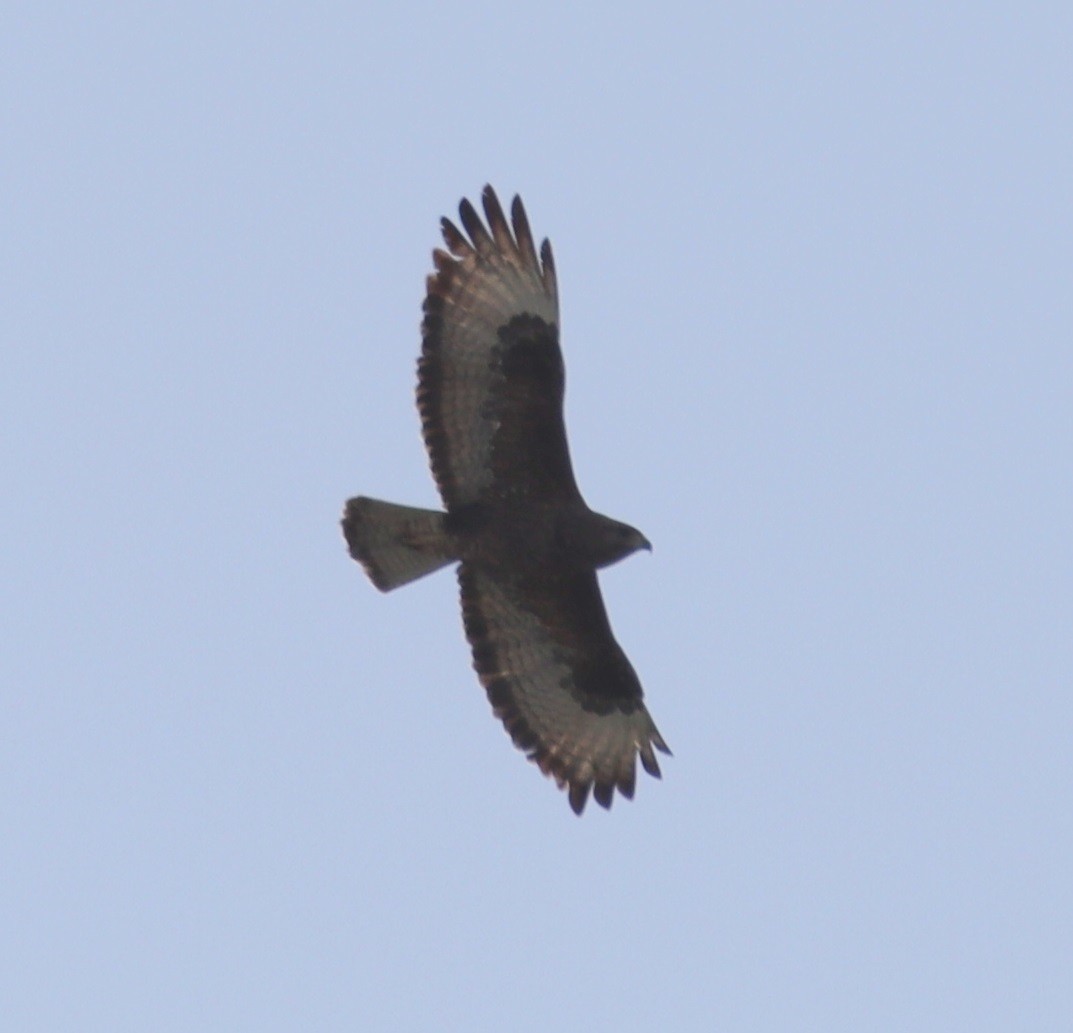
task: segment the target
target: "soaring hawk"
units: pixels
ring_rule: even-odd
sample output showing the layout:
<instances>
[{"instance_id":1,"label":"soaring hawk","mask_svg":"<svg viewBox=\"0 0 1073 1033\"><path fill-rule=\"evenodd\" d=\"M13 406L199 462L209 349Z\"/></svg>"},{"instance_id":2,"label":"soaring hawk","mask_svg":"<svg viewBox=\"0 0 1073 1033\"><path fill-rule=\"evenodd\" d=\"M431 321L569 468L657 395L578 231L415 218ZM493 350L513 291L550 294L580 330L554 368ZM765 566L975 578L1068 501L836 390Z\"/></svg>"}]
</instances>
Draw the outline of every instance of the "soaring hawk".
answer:
<instances>
[{"instance_id":1,"label":"soaring hawk","mask_svg":"<svg viewBox=\"0 0 1073 1033\"><path fill-rule=\"evenodd\" d=\"M430 511L357 496L347 502L342 524L349 550L378 589L388 591L457 561L464 626L476 669L493 708L518 747L567 792L571 808L580 815L590 794L609 809L615 788L628 799L634 794L636 756L652 777L661 775L654 750L670 753L644 705L640 681L612 634L595 571L651 545L637 529L592 511L583 500L572 472L563 418L564 370L560 348L557 282L550 243L544 239L538 255L521 199L514 197L509 223L491 186L482 195L486 225L467 199L459 205L463 233L448 218L441 221L446 250L433 251L435 271L428 277L418 375L417 401L432 472L446 511Z\"/></svg>"}]
</instances>

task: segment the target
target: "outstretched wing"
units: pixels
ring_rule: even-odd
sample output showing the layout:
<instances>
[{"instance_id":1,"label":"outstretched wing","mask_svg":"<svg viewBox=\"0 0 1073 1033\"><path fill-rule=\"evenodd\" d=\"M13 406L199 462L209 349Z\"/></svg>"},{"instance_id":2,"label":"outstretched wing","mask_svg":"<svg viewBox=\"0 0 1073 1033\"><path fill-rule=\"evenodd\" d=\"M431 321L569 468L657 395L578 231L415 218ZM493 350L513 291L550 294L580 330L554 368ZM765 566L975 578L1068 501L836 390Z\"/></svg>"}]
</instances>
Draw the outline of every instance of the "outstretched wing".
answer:
<instances>
[{"instance_id":1,"label":"outstretched wing","mask_svg":"<svg viewBox=\"0 0 1073 1033\"><path fill-rule=\"evenodd\" d=\"M578 497L568 451L562 411L564 376L559 340L557 287L551 247L545 239L538 257L522 202L515 196L509 223L492 188L485 186L482 196L487 228L468 200L462 200L459 211L466 236L449 219L442 220L442 233L449 251L434 251L435 273L428 278L417 396L424 438L436 484L448 510L493 498L533 496L548 500Z\"/></svg>"},{"instance_id":2,"label":"outstretched wing","mask_svg":"<svg viewBox=\"0 0 1073 1033\"><path fill-rule=\"evenodd\" d=\"M595 573L574 570L527 572L516 569L497 575L464 562L459 569L465 630L473 652L474 664L495 711L520 749L563 788L567 788L572 809L580 815L591 791L599 804L609 809L615 787L627 798L633 797L637 754L649 775L661 776L654 749L670 752L642 702L643 692L633 668L612 635Z\"/></svg>"}]
</instances>

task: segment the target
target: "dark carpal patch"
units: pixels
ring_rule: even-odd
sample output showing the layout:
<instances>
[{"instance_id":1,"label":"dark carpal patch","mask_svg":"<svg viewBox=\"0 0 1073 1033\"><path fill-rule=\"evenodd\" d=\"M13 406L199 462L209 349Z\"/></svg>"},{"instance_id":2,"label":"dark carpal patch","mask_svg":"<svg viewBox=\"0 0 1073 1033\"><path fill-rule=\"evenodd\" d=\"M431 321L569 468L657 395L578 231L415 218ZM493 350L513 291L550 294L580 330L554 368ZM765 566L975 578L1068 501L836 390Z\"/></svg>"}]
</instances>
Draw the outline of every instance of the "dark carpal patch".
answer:
<instances>
[{"instance_id":1,"label":"dark carpal patch","mask_svg":"<svg viewBox=\"0 0 1073 1033\"><path fill-rule=\"evenodd\" d=\"M564 383L564 368L556 330L539 316L523 313L513 318L498 330L500 345L498 352L503 373L516 386L528 385L532 393L544 401L551 400L562 394Z\"/></svg>"},{"instance_id":2,"label":"dark carpal patch","mask_svg":"<svg viewBox=\"0 0 1073 1033\"><path fill-rule=\"evenodd\" d=\"M492 463L495 482L505 494L525 493L547 498L560 498L578 494L571 466L563 416L564 373L557 328L537 316L526 313L517 316L500 328L493 354L500 376L494 378L492 400L496 423L492 449Z\"/></svg>"}]
</instances>

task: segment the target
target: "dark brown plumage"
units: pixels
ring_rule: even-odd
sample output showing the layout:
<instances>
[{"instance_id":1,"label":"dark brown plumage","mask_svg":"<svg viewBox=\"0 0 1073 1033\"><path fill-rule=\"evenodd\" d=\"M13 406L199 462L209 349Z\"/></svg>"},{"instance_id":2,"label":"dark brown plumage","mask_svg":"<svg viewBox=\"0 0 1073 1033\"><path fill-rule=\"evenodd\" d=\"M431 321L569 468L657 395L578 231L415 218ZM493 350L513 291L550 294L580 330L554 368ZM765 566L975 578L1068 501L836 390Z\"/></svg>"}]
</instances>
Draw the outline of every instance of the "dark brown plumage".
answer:
<instances>
[{"instance_id":1,"label":"dark brown plumage","mask_svg":"<svg viewBox=\"0 0 1073 1033\"><path fill-rule=\"evenodd\" d=\"M448 251L436 249L425 301L417 400L431 468L447 512L441 513L359 497L348 501L342 525L351 552L378 588L387 591L452 562L459 562L463 620L476 668L494 710L519 748L568 792L571 807L580 815L591 791L598 803L609 808L615 788L627 798L634 794L636 756L651 775L660 777L654 750L670 753L645 708L638 677L611 632L595 571L649 544L638 530L589 510L578 489L570 461L563 417L564 372L559 340L557 283L550 245L545 239L538 255L521 199L514 197L509 224L492 188L482 194L487 227L468 200L459 205L463 232L445 218L441 229Z\"/></svg>"}]
</instances>

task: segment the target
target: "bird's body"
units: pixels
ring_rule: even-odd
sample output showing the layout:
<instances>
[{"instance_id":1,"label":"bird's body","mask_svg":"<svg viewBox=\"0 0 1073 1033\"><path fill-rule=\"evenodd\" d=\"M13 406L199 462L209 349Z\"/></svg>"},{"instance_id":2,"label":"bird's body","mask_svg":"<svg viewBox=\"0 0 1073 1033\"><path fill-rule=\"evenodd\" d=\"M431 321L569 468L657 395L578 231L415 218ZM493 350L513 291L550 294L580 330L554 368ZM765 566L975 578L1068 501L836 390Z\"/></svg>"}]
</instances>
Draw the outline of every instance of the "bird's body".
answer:
<instances>
[{"instance_id":1,"label":"bird's body","mask_svg":"<svg viewBox=\"0 0 1073 1033\"><path fill-rule=\"evenodd\" d=\"M523 206L515 197L509 224L490 186L483 193L487 228L467 200L459 206L466 237L446 218L441 227L450 252L434 251L435 273L428 278L417 401L432 470L446 508L444 514L362 497L349 500L342 524L350 550L380 590L390 590L452 562L458 562L464 624L476 668L492 704L517 746L568 791L572 808L580 814L591 790L600 805L610 806L614 788L632 797L636 755L650 774L660 775L653 749L669 752L644 706L639 680L611 632L594 571L650 545L638 530L588 509L574 481L563 419L564 370L558 338L558 296L551 248L545 240L538 258Z\"/></svg>"}]
</instances>

